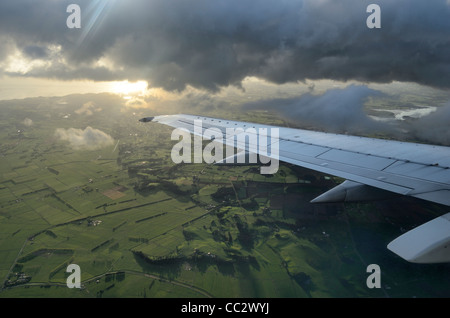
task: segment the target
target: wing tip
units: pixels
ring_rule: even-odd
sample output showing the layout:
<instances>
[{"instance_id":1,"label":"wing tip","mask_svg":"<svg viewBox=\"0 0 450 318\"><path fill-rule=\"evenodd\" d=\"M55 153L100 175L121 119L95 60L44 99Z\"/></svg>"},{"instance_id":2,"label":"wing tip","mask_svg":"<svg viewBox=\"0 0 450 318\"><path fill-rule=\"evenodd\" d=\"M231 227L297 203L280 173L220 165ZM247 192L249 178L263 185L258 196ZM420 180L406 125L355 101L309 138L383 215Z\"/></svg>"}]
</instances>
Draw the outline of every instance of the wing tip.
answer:
<instances>
[{"instance_id":1,"label":"wing tip","mask_svg":"<svg viewBox=\"0 0 450 318\"><path fill-rule=\"evenodd\" d=\"M156 117L145 117L138 120L141 122L147 122L154 121L152 120Z\"/></svg>"}]
</instances>

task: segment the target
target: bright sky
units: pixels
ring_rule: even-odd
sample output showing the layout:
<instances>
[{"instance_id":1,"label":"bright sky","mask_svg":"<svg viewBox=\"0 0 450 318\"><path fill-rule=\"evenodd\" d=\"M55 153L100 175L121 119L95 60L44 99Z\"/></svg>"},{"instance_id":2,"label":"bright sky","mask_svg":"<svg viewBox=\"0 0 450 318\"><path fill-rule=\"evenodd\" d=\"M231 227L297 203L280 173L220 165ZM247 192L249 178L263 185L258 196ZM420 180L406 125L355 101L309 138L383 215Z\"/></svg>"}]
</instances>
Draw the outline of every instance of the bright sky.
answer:
<instances>
[{"instance_id":1,"label":"bright sky","mask_svg":"<svg viewBox=\"0 0 450 318\"><path fill-rule=\"evenodd\" d=\"M147 88L147 81L141 81L132 82L124 81L73 81L66 81L47 79L35 78L4 77L0 79L0 100L19 99L34 97L40 97L63 96L72 94L97 93L101 93L105 92L118 94L126 98L127 95L145 95Z\"/></svg>"}]
</instances>

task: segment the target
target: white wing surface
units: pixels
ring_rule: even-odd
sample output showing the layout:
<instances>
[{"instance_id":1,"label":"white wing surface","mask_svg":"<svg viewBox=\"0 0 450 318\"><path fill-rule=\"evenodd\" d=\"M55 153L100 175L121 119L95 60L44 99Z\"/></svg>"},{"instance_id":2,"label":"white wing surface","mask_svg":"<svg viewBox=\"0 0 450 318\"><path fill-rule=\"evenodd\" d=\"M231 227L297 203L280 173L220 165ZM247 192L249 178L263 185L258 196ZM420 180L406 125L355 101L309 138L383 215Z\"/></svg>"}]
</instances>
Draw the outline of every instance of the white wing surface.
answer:
<instances>
[{"instance_id":1,"label":"white wing surface","mask_svg":"<svg viewBox=\"0 0 450 318\"><path fill-rule=\"evenodd\" d=\"M252 145L252 138L248 138L249 144L239 144L237 136L232 138L215 139L227 145L307 168L346 179L347 181L317 198L312 202L333 202L372 199L378 199L390 193L414 197L450 206L450 147L421 144L319 132L216 118L180 114L150 117L140 119L144 122L151 121L186 130L193 134L202 136L205 131L210 128L219 129L225 137L227 129L243 128L249 136L264 130L278 129L278 138L269 139L266 149ZM404 240L388 246L392 251L411 262L450 262L450 223L446 217L434 219L427 231L409 232L397 239L404 237ZM440 235L434 235L432 240L422 240L421 236L439 226ZM417 245L417 241L424 242L421 250L416 253L404 247L410 244ZM200 122L202 127L199 131L195 124ZM268 150L277 149L277 154ZM433 256L428 258L428 253Z\"/></svg>"}]
</instances>

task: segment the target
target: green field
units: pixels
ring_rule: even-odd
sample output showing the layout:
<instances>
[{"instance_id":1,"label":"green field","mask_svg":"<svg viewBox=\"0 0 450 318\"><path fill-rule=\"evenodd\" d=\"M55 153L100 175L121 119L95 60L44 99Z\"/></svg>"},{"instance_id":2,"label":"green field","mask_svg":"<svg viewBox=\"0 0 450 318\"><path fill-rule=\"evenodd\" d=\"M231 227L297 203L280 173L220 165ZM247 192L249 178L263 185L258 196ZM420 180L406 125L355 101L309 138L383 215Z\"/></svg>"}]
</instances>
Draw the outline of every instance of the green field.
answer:
<instances>
[{"instance_id":1,"label":"green field","mask_svg":"<svg viewBox=\"0 0 450 318\"><path fill-rule=\"evenodd\" d=\"M386 249L386 244L400 234L400 227L411 227L442 213L441 207L403 199L367 204L312 205L308 201L341 181L301 168L283 165L275 176L263 176L255 166L208 166L204 164L175 165L169 157L174 142L170 140L171 129L162 125L137 123L140 114L122 110L118 101L109 95L74 95L61 104L59 98L48 98L1 102L3 116L0 120L0 257L1 297L287 297L449 297L448 265L417 265L404 262ZM94 149L76 147L68 141L57 138L56 129L84 129L88 126L100 130L114 139L113 143ZM366 285L367 264L380 264L383 289L369 289ZM81 269L82 289L69 289L66 285L68 264L78 264ZM279 120L265 112L254 112L251 116L244 113L233 115L238 119L279 124ZM91 100L103 108L102 112L88 116L73 113L81 104ZM25 118L31 118L34 125L28 126L23 123Z\"/></svg>"}]
</instances>

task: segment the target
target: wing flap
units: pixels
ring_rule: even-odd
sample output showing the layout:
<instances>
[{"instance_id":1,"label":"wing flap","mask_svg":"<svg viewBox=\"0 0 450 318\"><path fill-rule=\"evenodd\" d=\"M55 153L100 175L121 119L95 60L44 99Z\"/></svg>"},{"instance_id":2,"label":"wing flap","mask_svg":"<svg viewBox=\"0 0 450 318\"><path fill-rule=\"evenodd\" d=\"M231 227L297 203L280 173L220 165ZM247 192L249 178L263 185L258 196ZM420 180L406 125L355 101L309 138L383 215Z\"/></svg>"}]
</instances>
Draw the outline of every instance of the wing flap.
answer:
<instances>
[{"instance_id":1,"label":"wing flap","mask_svg":"<svg viewBox=\"0 0 450 318\"><path fill-rule=\"evenodd\" d=\"M347 164L356 166L360 167L369 168L380 171L384 169L395 162L395 160L368 154L364 154L346 151L335 149L333 149L320 155L318 158Z\"/></svg>"},{"instance_id":2,"label":"wing flap","mask_svg":"<svg viewBox=\"0 0 450 318\"><path fill-rule=\"evenodd\" d=\"M436 182L445 183L450 183L450 169L438 166L430 165L426 165L417 163L401 161L398 161L393 164L384 170L385 172L423 179L425 179Z\"/></svg>"},{"instance_id":3,"label":"wing flap","mask_svg":"<svg viewBox=\"0 0 450 318\"><path fill-rule=\"evenodd\" d=\"M333 149L312 145L298 145L298 143L293 141L285 141L280 143L279 160L328 174L338 176L342 178L369 185L375 187L405 195L414 189L409 179L405 178L399 178L391 174L368 167L361 163L357 165L355 163L358 159L361 160L361 158L355 159L348 163L349 157L352 155L347 155L347 160L341 157L339 161L332 157L323 156Z\"/></svg>"}]
</instances>

